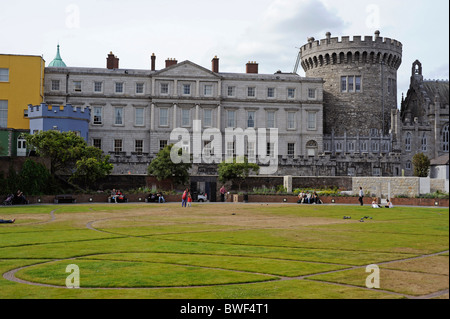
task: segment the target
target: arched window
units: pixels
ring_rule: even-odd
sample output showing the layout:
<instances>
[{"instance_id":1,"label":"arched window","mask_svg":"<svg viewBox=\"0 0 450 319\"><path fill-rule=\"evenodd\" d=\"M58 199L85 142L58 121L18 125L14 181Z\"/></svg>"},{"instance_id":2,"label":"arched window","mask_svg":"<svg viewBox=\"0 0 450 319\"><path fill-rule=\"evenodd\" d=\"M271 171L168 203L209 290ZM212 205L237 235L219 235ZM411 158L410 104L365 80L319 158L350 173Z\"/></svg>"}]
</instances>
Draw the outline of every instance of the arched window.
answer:
<instances>
[{"instance_id":1,"label":"arched window","mask_svg":"<svg viewBox=\"0 0 450 319\"><path fill-rule=\"evenodd\" d=\"M449 124L446 124L443 129L442 133L443 151L445 152L449 152Z\"/></svg>"},{"instance_id":2,"label":"arched window","mask_svg":"<svg viewBox=\"0 0 450 319\"><path fill-rule=\"evenodd\" d=\"M317 154L318 146L316 141L313 140L309 140L306 145L307 151L307 155L310 156L316 156Z\"/></svg>"},{"instance_id":3,"label":"arched window","mask_svg":"<svg viewBox=\"0 0 450 319\"><path fill-rule=\"evenodd\" d=\"M405 150L407 151L411 151L411 142L412 136L410 132L409 131L406 135L405 142Z\"/></svg>"},{"instance_id":4,"label":"arched window","mask_svg":"<svg viewBox=\"0 0 450 319\"><path fill-rule=\"evenodd\" d=\"M422 136L422 145L421 150L425 152L427 151L427 137L425 131Z\"/></svg>"}]
</instances>

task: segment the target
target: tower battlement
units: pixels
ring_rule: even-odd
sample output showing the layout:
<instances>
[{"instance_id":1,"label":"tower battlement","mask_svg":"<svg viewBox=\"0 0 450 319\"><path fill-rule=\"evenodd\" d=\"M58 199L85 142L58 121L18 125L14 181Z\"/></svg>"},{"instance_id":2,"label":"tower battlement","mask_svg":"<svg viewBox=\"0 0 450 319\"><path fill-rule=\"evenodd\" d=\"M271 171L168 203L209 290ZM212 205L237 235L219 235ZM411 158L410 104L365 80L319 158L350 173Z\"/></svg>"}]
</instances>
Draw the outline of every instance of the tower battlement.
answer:
<instances>
[{"instance_id":1,"label":"tower battlement","mask_svg":"<svg viewBox=\"0 0 450 319\"><path fill-rule=\"evenodd\" d=\"M302 60L302 66L305 71L328 64L353 63L383 63L396 69L400 68L402 56L402 43L396 40L386 37L380 37L379 31L375 31L375 37L365 35L364 39L360 36L354 36L351 41L349 36L342 36L340 41L338 37L331 37L331 33L327 32L325 39L317 40L313 38L309 38L307 43L300 48L300 52Z\"/></svg>"},{"instance_id":2,"label":"tower battlement","mask_svg":"<svg viewBox=\"0 0 450 319\"><path fill-rule=\"evenodd\" d=\"M90 109L73 106L70 103L62 107L53 105L49 105L45 103L41 103L40 105L28 105L28 116L30 119L43 117L48 118L66 118L90 121Z\"/></svg>"}]
</instances>

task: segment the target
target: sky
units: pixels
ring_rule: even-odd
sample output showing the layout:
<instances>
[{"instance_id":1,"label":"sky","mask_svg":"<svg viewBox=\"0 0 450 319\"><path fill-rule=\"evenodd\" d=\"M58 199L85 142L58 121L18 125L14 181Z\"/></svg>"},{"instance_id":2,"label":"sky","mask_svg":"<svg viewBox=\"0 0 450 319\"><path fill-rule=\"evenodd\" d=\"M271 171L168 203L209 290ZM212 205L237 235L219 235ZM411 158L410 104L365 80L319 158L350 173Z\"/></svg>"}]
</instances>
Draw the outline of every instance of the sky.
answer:
<instances>
[{"instance_id":1,"label":"sky","mask_svg":"<svg viewBox=\"0 0 450 319\"><path fill-rule=\"evenodd\" d=\"M60 44L61 57L68 66L106 68L106 56L112 51L120 60L120 69L150 69L150 55L156 54L156 69L163 69L167 58L174 58L180 62L188 60L209 69L214 55L220 59L220 72L245 72L245 64L249 61L256 61L259 65L259 73L292 72L301 46L307 43L307 38L324 39L326 32L331 32L332 37L351 36L373 36L378 29L381 36L399 40L403 45L402 64L398 72L398 95L400 101L402 93L406 95L409 85L412 63L417 59L422 63L424 79L449 79L449 0L323 0L163 0L18 0L14 1L0 0L0 54L18 54L43 56L47 65L55 58L57 44ZM304 71L299 66L298 75L305 76Z\"/></svg>"}]
</instances>

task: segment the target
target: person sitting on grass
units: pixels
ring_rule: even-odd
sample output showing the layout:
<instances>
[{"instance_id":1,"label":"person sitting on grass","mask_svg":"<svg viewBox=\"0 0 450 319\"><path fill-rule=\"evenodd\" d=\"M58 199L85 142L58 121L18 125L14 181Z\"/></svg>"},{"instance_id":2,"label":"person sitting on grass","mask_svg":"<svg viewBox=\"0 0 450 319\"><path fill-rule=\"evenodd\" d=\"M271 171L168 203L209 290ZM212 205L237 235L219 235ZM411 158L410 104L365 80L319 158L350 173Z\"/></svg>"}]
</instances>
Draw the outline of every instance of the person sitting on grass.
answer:
<instances>
[{"instance_id":1,"label":"person sitting on grass","mask_svg":"<svg viewBox=\"0 0 450 319\"><path fill-rule=\"evenodd\" d=\"M372 204L372 208L381 208L383 207L379 205L376 198L373 198Z\"/></svg>"},{"instance_id":2,"label":"person sitting on grass","mask_svg":"<svg viewBox=\"0 0 450 319\"><path fill-rule=\"evenodd\" d=\"M390 200L388 199L387 198L387 203L385 207L386 208L393 208L394 206Z\"/></svg>"},{"instance_id":3,"label":"person sitting on grass","mask_svg":"<svg viewBox=\"0 0 450 319\"><path fill-rule=\"evenodd\" d=\"M15 221L15 219L9 220L0 219L0 224L5 223L14 223Z\"/></svg>"}]
</instances>

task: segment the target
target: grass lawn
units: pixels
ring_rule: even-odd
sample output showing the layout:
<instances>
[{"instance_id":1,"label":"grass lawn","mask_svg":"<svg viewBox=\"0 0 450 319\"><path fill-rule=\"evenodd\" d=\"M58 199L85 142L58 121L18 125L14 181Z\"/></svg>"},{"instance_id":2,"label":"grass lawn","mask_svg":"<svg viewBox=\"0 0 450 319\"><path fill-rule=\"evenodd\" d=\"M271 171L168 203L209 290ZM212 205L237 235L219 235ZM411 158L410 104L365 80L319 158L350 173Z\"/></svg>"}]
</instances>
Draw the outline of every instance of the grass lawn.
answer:
<instances>
[{"instance_id":1,"label":"grass lawn","mask_svg":"<svg viewBox=\"0 0 450 319\"><path fill-rule=\"evenodd\" d=\"M448 298L449 277L449 209L401 207L391 209L373 209L368 206L265 204L231 204L195 204L190 208L183 208L178 204L95 204L43 205L0 207L0 219L16 219L15 224L0 224L0 299L146 299L355 299ZM366 288L366 266L373 264L380 267L380 289ZM67 289L66 282L68 265L75 265L79 267L80 289Z\"/></svg>"}]
</instances>

